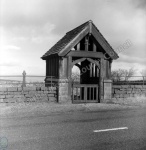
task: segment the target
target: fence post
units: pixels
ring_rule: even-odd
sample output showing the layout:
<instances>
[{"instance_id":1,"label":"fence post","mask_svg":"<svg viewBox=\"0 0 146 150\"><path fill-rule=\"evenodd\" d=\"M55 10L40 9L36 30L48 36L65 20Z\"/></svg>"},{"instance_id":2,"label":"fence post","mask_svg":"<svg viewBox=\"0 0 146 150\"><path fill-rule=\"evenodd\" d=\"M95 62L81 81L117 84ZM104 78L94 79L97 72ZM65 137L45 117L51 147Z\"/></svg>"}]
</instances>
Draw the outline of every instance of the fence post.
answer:
<instances>
[{"instance_id":1,"label":"fence post","mask_svg":"<svg viewBox=\"0 0 146 150\"><path fill-rule=\"evenodd\" d=\"M26 87L26 72L24 70L22 74L23 76L23 78L22 87Z\"/></svg>"},{"instance_id":2,"label":"fence post","mask_svg":"<svg viewBox=\"0 0 146 150\"><path fill-rule=\"evenodd\" d=\"M143 87L144 85L144 80L145 80L143 75Z\"/></svg>"}]
</instances>

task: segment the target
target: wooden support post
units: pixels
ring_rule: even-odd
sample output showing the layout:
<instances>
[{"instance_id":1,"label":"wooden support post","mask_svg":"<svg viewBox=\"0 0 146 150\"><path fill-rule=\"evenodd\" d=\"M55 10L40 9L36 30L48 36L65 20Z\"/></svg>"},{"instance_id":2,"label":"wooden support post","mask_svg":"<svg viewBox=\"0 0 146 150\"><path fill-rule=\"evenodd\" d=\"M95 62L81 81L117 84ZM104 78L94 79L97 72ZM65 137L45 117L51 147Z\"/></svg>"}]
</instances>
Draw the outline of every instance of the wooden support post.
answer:
<instances>
[{"instance_id":1,"label":"wooden support post","mask_svg":"<svg viewBox=\"0 0 146 150\"><path fill-rule=\"evenodd\" d=\"M72 56L68 56L68 97L70 101L71 99L71 87L72 89L71 85L72 87L72 81L71 77L72 71Z\"/></svg>"},{"instance_id":2,"label":"wooden support post","mask_svg":"<svg viewBox=\"0 0 146 150\"><path fill-rule=\"evenodd\" d=\"M106 60L106 78L109 79L109 62L110 61Z\"/></svg>"},{"instance_id":3,"label":"wooden support post","mask_svg":"<svg viewBox=\"0 0 146 150\"><path fill-rule=\"evenodd\" d=\"M103 100L103 93L104 95L103 86L104 72L104 60L102 57L100 60L100 77L99 90L99 99L101 103Z\"/></svg>"},{"instance_id":4,"label":"wooden support post","mask_svg":"<svg viewBox=\"0 0 146 150\"><path fill-rule=\"evenodd\" d=\"M109 77L111 80L111 70L112 64L112 60L110 60L109 63Z\"/></svg>"},{"instance_id":5,"label":"wooden support post","mask_svg":"<svg viewBox=\"0 0 146 150\"><path fill-rule=\"evenodd\" d=\"M64 78L62 79L67 78L67 58L65 57L62 59L60 59L59 68L59 76L60 80L62 78Z\"/></svg>"}]
</instances>

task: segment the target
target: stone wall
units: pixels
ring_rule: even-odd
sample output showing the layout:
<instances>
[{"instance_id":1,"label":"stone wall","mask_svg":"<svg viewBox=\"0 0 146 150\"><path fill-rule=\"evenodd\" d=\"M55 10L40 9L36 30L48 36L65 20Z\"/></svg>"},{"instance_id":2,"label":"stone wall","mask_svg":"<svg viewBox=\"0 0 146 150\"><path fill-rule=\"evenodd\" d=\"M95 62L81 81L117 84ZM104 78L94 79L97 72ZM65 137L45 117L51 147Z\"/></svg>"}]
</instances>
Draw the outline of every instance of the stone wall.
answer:
<instances>
[{"instance_id":1,"label":"stone wall","mask_svg":"<svg viewBox=\"0 0 146 150\"><path fill-rule=\"evenodd\" d=\"M43 101L56 102L57 100L57 92L56 87L33 87L35 86L31 87L1 87L0 90L0 103L14 103L19 102L17 103L22 102L45 102Z\"/></svg>"},{"instance_id":2,"label":"stone wall","mask_svg":"<svg viewBox=\"0 0 146 150\"><path fill-rule=\"evenodd\" d=\"M137 103L141 101L142 99L144 103L145 101L146 103L146 85L113 85L112 88L112 102L117 103L128 103L129 100L129 103L134 102L136 103L137 101Z\"/></svg>"}]
</instances>

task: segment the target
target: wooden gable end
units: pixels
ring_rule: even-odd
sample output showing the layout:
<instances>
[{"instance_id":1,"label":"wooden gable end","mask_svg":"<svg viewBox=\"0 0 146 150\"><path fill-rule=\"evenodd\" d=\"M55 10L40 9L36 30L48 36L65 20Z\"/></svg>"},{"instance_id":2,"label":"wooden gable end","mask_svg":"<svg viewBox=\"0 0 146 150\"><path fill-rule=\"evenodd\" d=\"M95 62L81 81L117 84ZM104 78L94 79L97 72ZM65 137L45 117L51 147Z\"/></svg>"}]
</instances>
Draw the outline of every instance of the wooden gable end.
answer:
<instances>
[{"instance_id":1,"label":"wooden gable end","mask_svg":"<svg viewBox=\"0 0 146 150\"><path fill-rule=\"evenodd\" d=\"M66 33L66 35L61 39L49 50L41 57L44 60L46 60L48 56L56 54L59 56L65 56L70 52L73 50L76 51L85 51L97 53L100 52L104 54L106 54L107 57L113 59L117 59L118 57L118 55L117 54L106 40L97 28L93 23L92 21L89 21L85 23Z\"/></svg>"},{"instance_id":2,"label":"wooden gable end","mask_svg":"<svg viewBox=\"0 0 146 150\"><path fill-rule=\"evenodd\" d=\"M103 58L105 54L108 58L110 57L112 59L117 59L118 57L118 55L116 53L105 39L94 25L92 22L89 22L88 26L86 26L82 32L75 37L71 42L66 45L66 47L59 52L59 56L63 56L67 55L69 56L88 57L86 56L90 57Z\"/></svg>"}]
</instances>

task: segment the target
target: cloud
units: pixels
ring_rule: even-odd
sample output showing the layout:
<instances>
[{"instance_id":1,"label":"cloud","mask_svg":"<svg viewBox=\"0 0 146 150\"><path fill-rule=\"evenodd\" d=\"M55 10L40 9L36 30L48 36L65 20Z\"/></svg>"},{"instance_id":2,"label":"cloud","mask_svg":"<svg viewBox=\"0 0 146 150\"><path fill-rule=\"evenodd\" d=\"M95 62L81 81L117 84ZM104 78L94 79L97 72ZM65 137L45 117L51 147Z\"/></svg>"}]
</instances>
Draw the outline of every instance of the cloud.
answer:
<instances>
[{"instance_id":1,"label":"cloud","mask_svg":"<svg viewBox=\"0 0 146 150\"><path fill-rule=\"evenodd\" d=\"M141 76L140 72L144 69L145 69L146 60L145 58L135 57L137 56L132 56L121 54L120 53L120 58L118 60L114 61L112 66L112 70L121 69L127 69L127 70L131 68L134 68L136 70L136 74L134 75Z\"/></svg>"},{"instance_id":2,"label":"cloud","mask_svg":"<svg viewBox=\"0 0 146 150\"><path fill-rule=\"evenodd\" d=\"M1 66L10 67L17 66L21 66L21 64L19 60L15 59L13 58L15 57L10 58L12 57L6 57L3 55L1 55L0 58L0 68ZM7 58L8 58L8 59L7 60Z\"/></svg>"},{"instance_id":3,"label":"cloud","mask_svg":"<svg viewBox=\"0 0 146 150\"><path fill-rule=\"evenodd\" d=\"M146 59L144 59L137 57L129 56L122 54L120 54L120 59L116 61L118 61L121 62L135 64L133 63L138 63L143 65L146 64Z\"/></svg>"},{"instance_id":4,"label":"cloud","mask_svg":"<svg viewBox=\"0 0 146 150\"><path fill-rule=\"evenodd\" d=\"M4 45L2 49L5 50L21 50L21 48L17 46L11 45L6 45L5 47Z\"/></svg>"},{"instance_id":5,"label":"cloud","mask_svg":"<svg viewBox=\"0 0 146 150\"><path fill-rule=\"evenodd\" d=\"M22 70L21 66L10 66L12 67L4 66L0 66L0 71L1 69L0 74L1 75L10 75L8 76L13 75L22 75L23 70ZM19 79L22 80L22 79L23 78ZM14 77L13 79L15 79Z\"/></svg>"},{"instance_id":6,"label":"cloud","mask_svg":"<svg viewBox=\"0 0 146 150\"><path fill-rule=\"evenodd\" d=\"M20 63L19 59L16 59L15 56L17 56L18 51L20 54L21 50L20 52L21 48L20 47L13 45L0 45L1 49L0 54L0 66L12 67L13 66L20 66L21 63Z\"/></svg>"},{"instance_id":7,"label":"cloud","mask_svg":"<svg viewBox=\"0 0 146 150\"><path fill-rule=\"evenodd\" d=\"M146 11L146 0L133 0L131 1L135 4L136 8L141 9L145 11Z\"/></svg>"},{"instance_id":8,"label":"cloud","mask_svg":"<svg viewBox=\"0 0 146 150\"><path fill-rule=\"evenodd\" d=\"M136 62L134 63L129 63L122 61L124 62L120 61L122 62L118 62L114 61L112 65L112 70L123 69L130 70L128 69L132 68L136 71L134 76L141 76L141 71L145 69L146 69L145 65L142 65Z\"/></svg>"},{"instance_id":9,"label":"cloud","mask_svg":"<svg viewBox=\"0 0 146 150\"><path fill-rule=\"evenodd\" d=\"M21 65L17 62L12 61L6 62L3 61L2 63L0 60L0 67L3 66L8 67L19 66Z\"/></svg>"}]
</instances>

